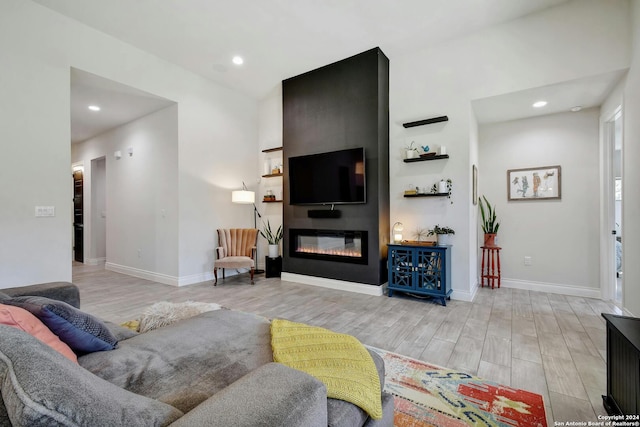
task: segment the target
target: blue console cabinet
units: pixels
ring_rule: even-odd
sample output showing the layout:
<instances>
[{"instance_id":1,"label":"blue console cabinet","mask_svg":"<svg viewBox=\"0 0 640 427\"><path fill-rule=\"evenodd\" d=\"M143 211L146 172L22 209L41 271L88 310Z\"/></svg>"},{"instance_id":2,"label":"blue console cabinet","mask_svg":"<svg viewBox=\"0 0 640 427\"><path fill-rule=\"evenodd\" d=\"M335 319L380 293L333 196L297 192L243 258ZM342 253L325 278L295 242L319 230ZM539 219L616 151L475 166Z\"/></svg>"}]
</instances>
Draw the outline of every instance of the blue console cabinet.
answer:
<instances>
[{"instance_id":1,"label":"blue console cabinet","mask_svg":"<svg viewBox=\"0 0 640 427\"><path fill-rule=\"evenodd\" d=\"M442 305L446 307L446 299L450 299L451 291L450 287L451 269L450 262L451 246L432 246L401 244L388 244L388 296L392 297L394 290L419 295L425 295L440 299Z\"/></svg>"}]
</instances>

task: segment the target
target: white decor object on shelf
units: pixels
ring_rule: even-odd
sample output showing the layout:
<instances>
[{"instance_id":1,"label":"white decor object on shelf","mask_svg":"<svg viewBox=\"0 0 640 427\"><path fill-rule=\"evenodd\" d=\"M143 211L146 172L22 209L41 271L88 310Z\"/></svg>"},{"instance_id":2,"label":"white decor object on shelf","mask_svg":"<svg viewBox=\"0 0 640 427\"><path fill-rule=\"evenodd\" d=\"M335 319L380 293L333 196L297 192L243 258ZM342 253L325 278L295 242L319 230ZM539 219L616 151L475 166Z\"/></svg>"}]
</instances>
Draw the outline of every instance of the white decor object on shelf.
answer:
<instances>
[{"instance_id":1,"label":"white decor object on shelf","mask_svg":"<svg viewBox=\"0 0 640 427\"><path fill-rule=\"evenodd\" d=\"M448 193L447 184L448 183L444 180L440 180L438 186L438 193Z\"/></svg>"}]
</instances>

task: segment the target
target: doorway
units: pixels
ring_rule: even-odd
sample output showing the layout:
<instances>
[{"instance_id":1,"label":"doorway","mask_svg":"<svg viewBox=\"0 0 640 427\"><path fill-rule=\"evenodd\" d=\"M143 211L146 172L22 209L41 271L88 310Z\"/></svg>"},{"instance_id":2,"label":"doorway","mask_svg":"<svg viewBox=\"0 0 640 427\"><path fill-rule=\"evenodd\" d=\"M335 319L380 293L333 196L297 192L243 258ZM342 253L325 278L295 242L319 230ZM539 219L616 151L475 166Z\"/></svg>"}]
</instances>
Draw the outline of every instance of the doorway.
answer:
<instances>
[{"instance_id":1,"label":"doorway","mask_svg":"<svg viewBox=\"0 0 640 427\"><path fill-rule=\"evenodd\" d=\"M622 108L618 107L612 116L603 123L604 127L603 132L605 140L605 157L606 163L604 180L605 184L604 199L606 216L605 221L605 233L606 239L603 243L603 252L606 256L602 268L606 269L604 276L607 292L606 298L622 304L624 283L624 263L622 239L623 224L622 217L623 189L622 173L623 145L622 123L623 119Z\"/></svg>"},{"instance_id":2,"label":"doorway","mask_svg":"<svg viewBox=\"0 0 640 427\"><path fill-rule=\"evenodd\" d=\"M83 242L84 238L84 229L83 190L83 170L79 167L74 167L72 175L73 177L73 237L74 259L76 261L82 263L84 262L84 246Z\"/></svg>"}]
</instances>

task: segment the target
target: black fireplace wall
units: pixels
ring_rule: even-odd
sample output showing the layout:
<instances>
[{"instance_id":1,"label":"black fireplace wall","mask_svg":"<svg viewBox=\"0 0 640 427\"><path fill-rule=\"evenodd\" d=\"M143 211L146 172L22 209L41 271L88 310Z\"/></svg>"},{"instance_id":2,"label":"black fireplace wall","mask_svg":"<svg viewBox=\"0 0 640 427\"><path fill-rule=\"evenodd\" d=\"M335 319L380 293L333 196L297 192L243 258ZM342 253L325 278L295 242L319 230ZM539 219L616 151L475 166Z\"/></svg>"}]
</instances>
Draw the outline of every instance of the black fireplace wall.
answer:
<instances>
[{"instance_id":1,"label":"black fireplace wall","mask_svg":"<svg viewBox=\"0 0 640 427\"><path fill-rule=\"evenodd\" d=\"M283 271L291 273L376 285L381 285L387 281L386 264L386 245L389 239L389 60L378 47L349 58L283 81L283 145L284 175L283 208L284 224ZM288 158L296 156L313 154L357 147L365 147L366 179L366 203L335 205L342 215L338 218L309 218L308 210L330 209L330 206L301 206L289 204ZM340 262L289 257L289 229L307 229L334 230L366 230L368 234L367 264L348 264Z\"/></svg>"}]
</instances>

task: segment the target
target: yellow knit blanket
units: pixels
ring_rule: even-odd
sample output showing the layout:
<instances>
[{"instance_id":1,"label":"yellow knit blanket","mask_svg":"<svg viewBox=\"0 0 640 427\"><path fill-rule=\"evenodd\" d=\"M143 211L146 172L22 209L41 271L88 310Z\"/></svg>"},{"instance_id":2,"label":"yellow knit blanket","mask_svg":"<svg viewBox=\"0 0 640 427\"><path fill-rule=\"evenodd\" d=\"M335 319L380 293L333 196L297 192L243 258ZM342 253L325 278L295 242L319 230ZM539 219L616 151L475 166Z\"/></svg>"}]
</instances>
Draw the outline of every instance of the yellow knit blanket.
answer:
<instances>
[{"instance_id":1,"label":"yellow knit blanket","mask_svg":"<svg viewBox=\"0 0 640 427\"><path fill-rule=\"evenodd\" d=\"M271 324L271 342L274 360L292 368L306 372L324 383L327 389L327 397L344 400L354 404L366 411L372 419L380 419L382 414L380 380L373 360L364 346L353 336L333 332L326 329L280 319L274 319Z\"/></svg>"}]
</instances>

